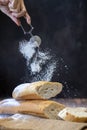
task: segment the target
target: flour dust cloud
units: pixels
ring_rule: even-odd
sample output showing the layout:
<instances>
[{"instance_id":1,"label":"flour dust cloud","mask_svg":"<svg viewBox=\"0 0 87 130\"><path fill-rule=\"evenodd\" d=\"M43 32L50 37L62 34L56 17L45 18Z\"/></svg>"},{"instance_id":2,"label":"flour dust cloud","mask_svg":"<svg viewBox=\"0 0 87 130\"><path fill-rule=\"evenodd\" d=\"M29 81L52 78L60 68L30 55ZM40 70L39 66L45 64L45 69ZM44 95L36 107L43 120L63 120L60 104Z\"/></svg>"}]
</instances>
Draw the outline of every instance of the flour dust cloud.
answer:
<instances>
[{"instance_id":1,"label":"flour dust cloud","mask_svg":"<svg viewBox=\"0 0 87 130\"><path fill-rule=\"evenodd\" d=\"M23 56L26 60L26 64L28 69L28 72L31 78L31 82L38 81L38 80L42 80L51 81L52 78L56 68L57 62L57 61L53 59L55 59L54 56L51 55L49 50L45 51L43 51L39 50L39 49L37 41L25 41L27 40L20 42L19 45L19 50ZM27 78L28 80L28 77Z\"/></svg>"},{"instance_id":2,"label":"flour dust cloud","mask_svg":"<svg viewBox=\"0 0 87 130\"><path fill-rule=\"evenodd\" d=\"M66 97L74 97L72 96L77 97L78 95L78 91L73 87L75 86L72 86L70 87L67 82L62 79L65 74L67 76L69 70L69 66L66 65L64 59L62 58L56 58L56 56L52 54L50 50L49 49L47 50L42 51L40 47L38 46L38 42L36 41L28 41L24 40L19 43L19 50L20 52L26 60L26 68L27 68L25 72L25 75L23 79L24 82L33 82L41 80L50 81L51 81L57 70L57 78L59 82L60 76L62 81L62 82L64 86L63 92L63 96Z\"/></svg>"}]
</instances>

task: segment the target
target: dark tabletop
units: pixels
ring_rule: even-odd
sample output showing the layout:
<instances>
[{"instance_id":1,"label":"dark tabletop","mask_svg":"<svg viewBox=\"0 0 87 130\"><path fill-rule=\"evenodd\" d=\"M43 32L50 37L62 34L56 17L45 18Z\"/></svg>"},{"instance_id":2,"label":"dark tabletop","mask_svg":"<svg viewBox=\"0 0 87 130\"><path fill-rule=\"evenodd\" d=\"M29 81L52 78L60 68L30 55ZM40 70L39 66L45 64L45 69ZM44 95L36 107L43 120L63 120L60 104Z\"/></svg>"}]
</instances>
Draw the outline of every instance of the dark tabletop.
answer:
<instances>
[{"instance_id":1,"label":"dark tabletop","mask_svg":"<svg viewBox=\"0 0 87 130\"><path fill-rule=\"evenodd\" d=\"M82 97L82 99L78 98L73 99L69 99L65 98L67 99L61 99L63 98L59 99L61 98L57 99L53 99L56 101L64 104L67 106L76 107L87 107L87 98L83 99Z\"/></svg>"}]
</instances>

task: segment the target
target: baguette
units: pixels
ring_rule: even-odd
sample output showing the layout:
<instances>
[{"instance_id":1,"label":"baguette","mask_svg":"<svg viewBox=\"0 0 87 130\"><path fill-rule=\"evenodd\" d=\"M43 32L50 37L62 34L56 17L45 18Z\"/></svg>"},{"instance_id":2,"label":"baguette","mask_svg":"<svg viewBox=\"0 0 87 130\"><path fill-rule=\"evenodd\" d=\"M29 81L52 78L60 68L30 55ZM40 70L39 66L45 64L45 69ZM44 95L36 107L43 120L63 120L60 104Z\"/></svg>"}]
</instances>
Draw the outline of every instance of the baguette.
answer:
<instances>
[{"instance_id":1,"label":"baguette","mask_svg":"<svg viewBox=\"0 0 87 130\"><path fill-rule=\"evenodd\" d=\"M0 121L0 130L86 130L87 126L87 124L85 123L76 123L65 121L58 120L46 119L41 118L31 117L27 115L16 114L4 120Z\"/></svg>"},{"instance_id":2,"label":"baguette","mask_svg":"<svg viewBox=\"0 0 87 130\"><path fill-rule=\"evenodd\" d=\"M77 122L87 122L87 108L83 107L79 107L73 108L68 107L66 108L65 108L58 113L58 116L64 120L68 121Z\"/></svg>"},{"instance_id":3,"label":"baguette","mask_svg":"<svg viewBox=\"0 0 87 130\"><path fill-rule=\"evenodd\" d=\"M14 99L4 99L6 100L2 100L0 103L0 114L14 114L18 113L29 114L38 116L51 119L58 119L58 116L57 115L59 111L65 108L65 106L61 104L54 101L42 100L31 100L21 101L17 101Z\"/></svg>"},{"instance_id":4,"label":"baguette","mask_svg":"<svg viewBox=\"0 0 87 130\"><path fill-rule=\"evenodd\" d=\"M61 92L63 87L61 83L57 82L53 82L43 81L37 81L39 82L27 83L26 83L19 85L14 89L12 94L13 98L18 99L23 99L21 100L26 99L51 99L49 98L54 97Z\"/></svg>"}]
</instances>

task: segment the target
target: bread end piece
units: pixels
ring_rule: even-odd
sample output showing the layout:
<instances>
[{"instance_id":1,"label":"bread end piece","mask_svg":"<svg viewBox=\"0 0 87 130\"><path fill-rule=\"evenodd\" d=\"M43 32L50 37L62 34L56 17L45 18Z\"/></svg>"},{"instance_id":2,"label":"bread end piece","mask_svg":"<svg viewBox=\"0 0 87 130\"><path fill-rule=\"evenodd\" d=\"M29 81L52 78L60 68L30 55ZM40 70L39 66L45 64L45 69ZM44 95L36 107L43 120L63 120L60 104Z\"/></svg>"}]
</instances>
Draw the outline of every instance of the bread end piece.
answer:
<instances>
[{"instance_id":1,"label":"bread end piece","mask_svg":"<svg viewBox=\"0 0 87 130\"><path fill-rule=\"evenodd\" d=\"M87 108L83 107L79 107L73 108L72 108L69 107L65 108L59 112L58 116L62 119L67 121L76 122L87 122Z\"/></svg>"}]
</instances>

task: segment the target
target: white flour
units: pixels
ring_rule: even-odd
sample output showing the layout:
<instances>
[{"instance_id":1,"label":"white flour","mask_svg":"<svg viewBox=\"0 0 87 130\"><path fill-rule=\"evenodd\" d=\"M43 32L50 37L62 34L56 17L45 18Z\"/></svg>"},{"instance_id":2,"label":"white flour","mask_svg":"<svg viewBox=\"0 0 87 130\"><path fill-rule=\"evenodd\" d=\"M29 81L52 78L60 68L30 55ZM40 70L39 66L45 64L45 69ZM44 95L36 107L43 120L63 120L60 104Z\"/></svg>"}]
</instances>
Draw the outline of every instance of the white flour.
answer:
<instances>
[{"instance_id":1,"label":"white flour","mask_svg":"<svg viewBox=\"0 0 87 130\"><path fill-rule=\"evenodd\" d=\"M32 43L25 41L23 41L21 42L19 47L20 51L28 62L30 62L28 61L32 58L36 51L35 52L35 47L38 47L38 44L35 42L34 44L30 44Z\"/></svg>"},{"instance_id":2,"label":"white flour","mask_svg":"<svg viewBox=\"0 0 87 130\"><path fill-rule=\"evenodd\" d=\"M14 106L19 106L21 104L19 102L14 99L11 98L10 100L10 98L8 99L3 100L1 106L5 107Z\"/></svg>"},{"instance_id":3,"label":"white flour","mask_svg":"<svg viewBox=\"0 0 87 130\"><path fill-rule=\"evenodd\" d=\"M31 81L35 81L42 80L50 81L52 79L54 71L55 71L56 67L56 65L57 61L54 61L54 60L53 56L51 56L49 51L41 52L43 51L38 50L38 43L36 41L32 43L29 41L30 42L26 41L21 41L23 42L20 42L19 46L19 50L26 60L26 64L28 69L30 72L30 74L32 77ZM36 52L37 50L37 54Z\"/></svg>"},{"instance_id":4,"label":"white flour","mask_svg":"<svg viewBox=\"0 0 87 130\"><path fill-rule=\"evenodd\" d=\"M56 62L52 61L53 62L48 62L50 63L46 64L44 69L41 70L43 71L39 72L41 73L34 76L33 77L32 82L40 80L49 81L51 81L52 78L55 70L56 68Z\"/></svg>"},{"instance_id":5,"label":"white flour","mask_svg":"<svg viewBox=\"0 0 87 130\"><path fill-rule=\"evenodd\" d=\"M57 60L53 54L52 56L49 50L47 52L46 50L43 52L39 50L38 50L36 54L36 49L38 46L38 44L36 43L32 43L29 41L30 42L25 41L21 41L23 42L20 42L19 46L19 50L23 56L26 60L26 64L27 68L25 77L24 78L24 82L32 82L41 80L50 81L51 81L55 71L56 71L56 66L57 68L57 75L59 80L61 76L62 78L62 71L67 76L69 68L68 67L65 63L63 59L64 58L57 58ZM77 90L74 89L74 87L70 88L70 85L69 87L66 81L63 81L63 86L64 84L65 90L63 92L64 97L73 97L73 94L75 98L78 95ZM72 94L71 96L71 91L69 90L72 90Z\"/></svg>"}]
</instances>

